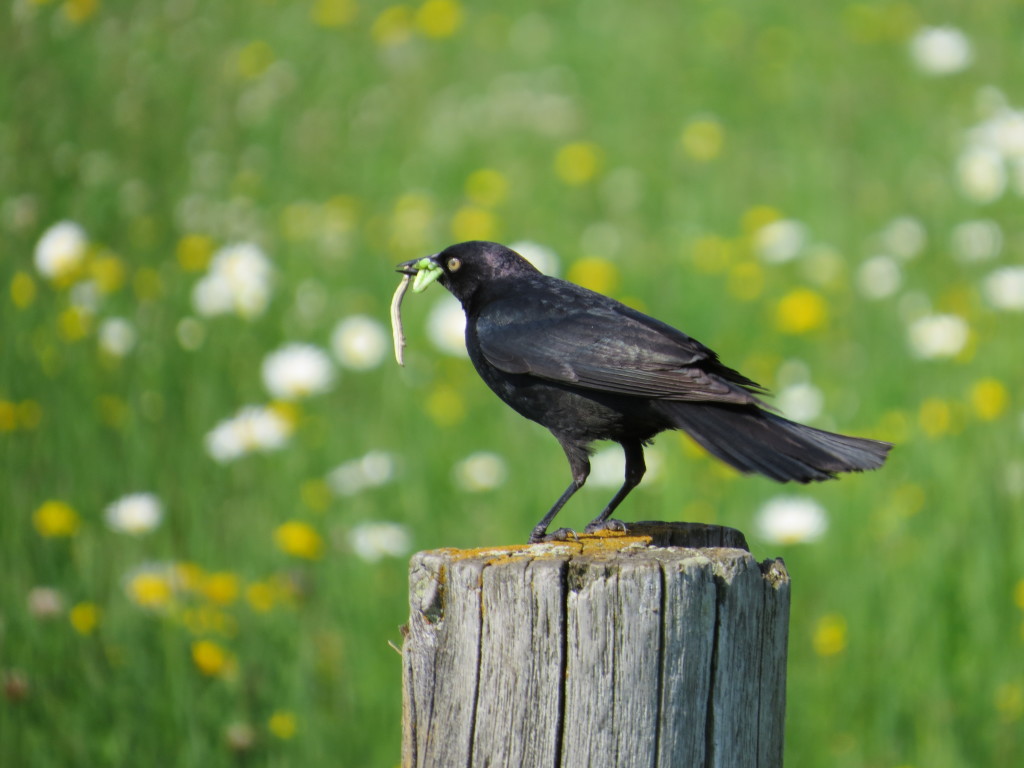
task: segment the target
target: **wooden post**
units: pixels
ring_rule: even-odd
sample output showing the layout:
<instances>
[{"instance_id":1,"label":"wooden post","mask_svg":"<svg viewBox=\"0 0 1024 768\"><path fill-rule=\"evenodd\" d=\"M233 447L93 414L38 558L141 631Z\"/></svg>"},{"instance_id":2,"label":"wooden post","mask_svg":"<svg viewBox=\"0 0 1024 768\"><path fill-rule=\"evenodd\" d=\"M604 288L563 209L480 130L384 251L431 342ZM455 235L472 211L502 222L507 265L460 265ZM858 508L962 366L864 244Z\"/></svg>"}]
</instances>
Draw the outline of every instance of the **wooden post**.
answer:
<instances>
[{"instance_id":1,"label":"wooden post","mask_svg":"<svg viewBox=\"0 0 1024 768\"><path fill-rule=\"evenodd\" d=\"M470 550L444 549L417 553L410 563L410 618L403 649L403 768L572 768L576 766L666 768L700 766L780 768L782 759L790 579L780 558L758 564L749 553L743 535L734 529L694 524L639 523L630 525L628 534L601 534L563 543Z\"/></svg>"}]
</instances>

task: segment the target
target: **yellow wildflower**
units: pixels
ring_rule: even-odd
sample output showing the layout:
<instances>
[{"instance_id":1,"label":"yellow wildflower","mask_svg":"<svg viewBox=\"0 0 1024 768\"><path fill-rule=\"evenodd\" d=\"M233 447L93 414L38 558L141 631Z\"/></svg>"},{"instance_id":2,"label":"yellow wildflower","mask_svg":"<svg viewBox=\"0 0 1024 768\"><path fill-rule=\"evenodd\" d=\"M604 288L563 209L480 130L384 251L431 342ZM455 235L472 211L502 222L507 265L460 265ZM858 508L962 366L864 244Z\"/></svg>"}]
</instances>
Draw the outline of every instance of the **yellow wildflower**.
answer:
<instances>
[{"instance_id":1,"label":"yellow wildflower","mask_svg":"<svg viewBox=\"0 0 1024 768\"><path fill-rule=\"evenodd\" d=\"M4 400L0 400L0 432L13 432L18 428L17 407L15 403Z\"/></svg>"},{"instance_id":2,"label":"yellow wildflower","mask_svg":"<svg viewBox=\"0 0 1024 768\"><path fill-rule=\"evenodd\" d=\"M995 692L995 707L1000 717L1003 722L1010 722L1020 719L1024 713L1024 685L1018 682L1004 682L999 685Z\"/></svg>"},{"instance_id":3,"label":"yellow wildflower","mask_svg":"<svg viewBox=\"0 0 1024 768\"><path fill-rule=\"evenodd\" d=\"M348 25L357 17L358 7L354 0L316 0L311 10L311 17L315 24L328 28L335 28Z\"/></svg>"},{"instance_id":4,"label":"yellow wildflower","mask_svg":"<svg viewBox=\"0 0 1024 768\"><path fill-rule=\"evenodd\" d=\"M138 270L135 275L133 282L133 288L137 298L143 301L152 300L159 297L163 290L162 280L158 271L153 268L145 267Z\"/></svg>"},{"instance_id":5,"label":"yellow wildflower","mask_svg":"<svg viewBox=\"0 0 1024 768\"><path fill-rule=\"evenodd\" d=\"M89 333L92 323L92 318L86 311L76 306L71 306L62 311L58 316L58 330L62 338L68 342L79 341Z\"/></svg>"},{"instance_id":6,"label":"yellow wildflower","mask_svg":"<svg viewBox=\"0 0 1024 768\"><path fill-rule=\"evenodd\" d=\"M952 408L948 402L940 398L931 397L923 400L918 413L918 422L923 432L929 437L939 437L949 432L952 421Z\"/></svg>"},{"instance_id":7,"label":"yellow wildflower","mask_svg":"<svg viewBox=\"0 0 1024 768\"><path fill-rule=\"evenodd\" d=\"M721 154L724 144L724 131L720 122L712 117L704 117L692 120L684 128L680 140L684 152L690 157L700 162L707 162L716 158Z\"/></svg>"},{"instance_id":8,"label":"yellow wildflower","mask_svg":"<svg viewBox=\"0 0 1024 768\"><path fill-rule=\"evenodd\" d=\"M212 602L222 606L230 605L237 599L240 589L239 580L236 574L228 572L215 572L206 576L202 583L201 591L206 598Z\"/></svg>"},{"instance_id":9,"label":"yellow wildflower","mask_svg":"<svg viewBox=\"0 0 1024 768\"><path fill-rule=\"evenodd\" d=\"M744 232L749 235L754 235L766 226L778 220L782 219L782 213L777 209L773 207L765 205L757 205L747 210L743 215L741 225Z\"/></svg>"},{"instance_id":10,"label":"yellow wildflower","mask_svg":"<svg viewBox=\"0 0 1024 768\"><path fill-rule=\"evenodd\" d=\"M100 292L106 294L114 293L124 285L126 278L126 269L122 260L113 254L105 253L90 260L87 269L94 280Z\"/></svg>"},{"instance_id":11,"label":"yellow wildflower","mask_svg":"<svg viewBox=\"0 0 1024 768\"><path fill-rule=\"evenodd\" d=\"M465 191L470 200L480 206L493 206L502 202L507 195L509 183L506 177L498 171L490 168L484 168L471 173L465 182Z\"/></svg>"},{"instance_id":12,"label":"yellow wildflower","mask_svg":"<svg viewBox=\"0 0 1024 768\"><path fill-rule=\"evenodd\" d=\"M21 402L17 404L16 411L18 421L21 428L25 430L31 430L37 428L42 420L43 412L41 405L37 401L29 399Z\"/></svg>"},{"instance_id":13,"label":"yellow wildflower","mask_svg":"<svg viewBox=\"0 0 1024 768\"><path fill-rule=\"evenodd\" d=\"M1014 590L1014 601L1018 608L1024 611L1024 577L1016 583Z\"/></svg>"},{"instance_id":14,"label":"yellow wildflower","mask_svg":"<svg viewBox=\"0 0 1024 768\"><path fill-rule=\"evenodd\" d=\"M95 603L89 602L81 602L73 606L69 614L69 620L75 631L84 636L91 634L95 629L98 624L100 615L100 609Z\"/></svg>"},{"instance_id":15,"label":"yellow wildflower","mask_svg":"<svg viewBox=\"0 0 1024 768\"><path fill-rule=\"evenodd\" d=\"M224 676L234 671L236 664L234 657L229 651L219 644L210 640L200 640L192 643L191 654L194 663L202 674L212 677Z\"/></svg>"},{"instance_id":16,"label":"yellow wildflower","mask_svg":"<svg viewBox=\"0 0 1024 768\"><path fill-rule=\"evenodd\" d=\"M394 5L383 10L374 21L370 28L371 35L378 44L385 46L391 46L403 43L411 37L413 30L413 22L412 13L409 7L405 5Z\"/></svg>"},{"instance_id":17,"label":"yellow wildflower","mask_svg":"<svg viewBox=\"0 0 1024 768\"><path fill-rule=\"evenodd\" d=\"M174 596L174 589L168 574L149 568L145 568L136 572L127 580L126 589L128 595L135 603L144 608L156 610L166 608Z\"/></svg>"},{"instance_id":18,"label":"yellow wildflower","mask_svg":"<svg viewBox=\"0 0 1024 768\"><path fill-rule=\"evenodd\" d=\"M236 70L238 74L247 79L254 79L260 77L274 61L275 57L273 50L269 44L262 40L255 40L242 47L237 54L236 65Z\"/></svg>"},{"instance_id":19,"label":"yellow wildflower","mask_svg":"<svg viewBox=\"0 0 1024 768\"><path fill-rule=\"evenodd\" d=\"M727 289L732 296L741 301L751 301L758 298L762 294L765 283L765 275L763 267L757 262L752 260L745 260L736 264L729 269L727 280Z\"/></svg>"},{"instance_id":20,"label":"yellow wildflower","mask_svg":"<svg viewBox=\"0 0 1024 768\"><path fill-rule=\"evenodd\" d=\"M268 727L271 733L278 738L284 740L289 740L295 736L297 729L297 719L293 712L286 710L277 710L271 716L268 721Z\"/></svg>"},{"instance_id":21,"label":"yellow wildflower","mask_svg":"<svg viewBox=\"0 0 1024 768\"><path fill-rule=\"evenodd\" d=\"M588 257L576 261L570 268L567 276L568 280L600 293L610 293L617 287L620 281L619 269L614 264L606 259L595 257Z\"/></svg>"},{"instance_id":22,"label":"yellow wildflower","mask_svg":"<svg viewBox=\"0 0 1024 768\"><path fill-rule=\"evenodd\" d=\"M823 657L834 656L845 650L847 643L847 623L843 616L834 613L822 616L818 621L812 639L814 649L817 654Z\"/></svg>"},{"instance_id":23,"label":"yellow wildflower","mask_svg":"<svg viewBox=\"0 0 1024 768\"><path fill-rule=\"evenodd\" d=\"M826 301L820 294L809 289L802 288L788 292L778 303L776 313L776 325L779 330L785 333L796 334L806 333L820 328L826 323L828 311Z\"/></svg>"},{"instance_id":24,"label":"yellow wildflower","mask_svg":"<svg viewBox=\"0 0 1024 768\"><path fill-rule=\"evenodd\" d=\"M495 240L497 230L497 218L490 210L473 205L467 205L460 208L454 215L451 226L452 234L457 241L478 240Z\"/></svg>"},{"instance_id":25,"label":"yellow wildflower","mask_svg":"<svg viewBox=\"0 0 1024 768\"><path fill-rule=\"evenodd\" d=\"M92 17L97 11L99 7L99 0L66 0L63 6L63 11L66 18L73 23L80 24Z\"/></svg>"},{"instance_id":26,"label":"yellow wildflower","mask_svg":"<svg viewBox=\"0 0 1024 768\"><path fill-rule=\"evenodd\" d=\"M179 240L176 250L176 257L180 267L187 272L200 272L207 268L211 260L215 247L213 240L208 236L197 234L189 234Z\"/></svg>"},{"instance_id":27,"label":"yellow wildflower","mask_svg":"<svg viewBox=\"0 0 1024 768\"><path fill-rule=\"evenodd\" d=\"M554 165L557 176L565 183L571 186L579 186L587 183L594 179L598 173L602 164L602 154L599 147L591 142L574 142L561 147L555 157Z\"/></svg>"},{"instance_id":28,"label":"yellow wildflower","mask_svg":"<svg viewBox=\"0 0 1024 768\"><path fill-rule=\"evenodd\" d=\"M1007 409L1009 402L1009 393L1005 385L997 379L989 377L975 382L970 391L970 402L978 418L984 421L992 421L1001 416Z\"/></svg>"},{"instance_id":29,"label":"yellow wildflower","mask_svg":"<svg viewBox=\"0 0 1024 768\"><path fill-rule=\"evenodd\" d=\"M74 536L79 528L80 520L76 511L68 503L58 500L47 500L33 514L33 524L40 535L49 538Z\"/></svg>"},{"instance_id":30,"label":"yellow wildflower","mask_svg":"<svg viewBox=\"0 0 1024 768\"><path fill-rule=\"evenodd\" d=\"M440 385L429 394L426 401L426 412L434 422L442 427L453 426L462 422L466 414L464 399L457 390L450 386Z\"/></svg>"},{"instance_id":31,"label":"yellow wildflower","mask_svg":"<svg viewBox=\"0 0 1024 768\"><path fill-rule=\"evenodd\" d=\"M36 284L31 275L23 271L18 271L14 275L11 281L10 288L10 293L12 301L17 308L23 309L32 304L37 294L37 289Z\"/></svg>"},{"instance_id":32,"label":"yellow wildflower","mask_svg":"<svg viewBox=\"0 0 1024 768\"><path fill-rule=\"evenodd\" d=\"M260 613L267 613L274 607L277 595L277 591L272 583L266 582L253 582L246 586L245 593L246 600L252 609Z\"/></svg>"},{"instance_id":33,"label":"yellow wildflower","mask_svg":"<svg viewBox=\"0 0 1024 768\"><path fill-rule=\"evenodd\" d=\"M323 539L317 531L307 523L293 520L283 523L274 532L274 538L278 548L288 555L311 560L318 559L322 556L324 547Z\"/></svg>"},{"instance_id":34,"label":"yellow wildflower","mask_svg":"<svg viewBox=\"0 0 1024 768\"><path fill-rule=\"evenodd\" d=\"M463 10L459 3L454 0L426 0L415 13L415 25L424 36L435 38L443 38L452 36L461 26L463 18Z\"/></svg>"}]
</instances>

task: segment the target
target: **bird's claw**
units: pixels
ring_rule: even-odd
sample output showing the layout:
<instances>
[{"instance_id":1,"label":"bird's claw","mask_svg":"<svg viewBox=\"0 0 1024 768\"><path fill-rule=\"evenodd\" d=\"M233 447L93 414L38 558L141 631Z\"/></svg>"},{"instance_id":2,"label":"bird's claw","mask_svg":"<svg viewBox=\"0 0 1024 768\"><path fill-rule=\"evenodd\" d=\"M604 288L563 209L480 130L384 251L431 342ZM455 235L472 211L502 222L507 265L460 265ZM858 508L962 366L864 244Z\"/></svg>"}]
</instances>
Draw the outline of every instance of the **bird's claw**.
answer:
<instances>
[{"instance_id":1,"label":"bird's claw","mask_svg":"<svg viewBox=\"0 0 1024 768\"><path fill-rule=\"evenodd\" d=\"M533 544L551 542L563 542L568 541L570 537L574 540L578 541L578 535L573 529L567 528L561 528L549 533L535 531L530 537L528 544Z\"/></svg>"},{"instance_id":2,"label":"bird's claw","mask_svg":"<svg viewBox=\"0 0 1024 768\"><path fill-rule=\"evenodd\" d=\"M621 533L627 533L627 526L623 521L615 519L609 519L601 521L594 521L588 524L584 529L584 533L591 534L603 531L611 531Z\"/></svg>"}]
</instances>

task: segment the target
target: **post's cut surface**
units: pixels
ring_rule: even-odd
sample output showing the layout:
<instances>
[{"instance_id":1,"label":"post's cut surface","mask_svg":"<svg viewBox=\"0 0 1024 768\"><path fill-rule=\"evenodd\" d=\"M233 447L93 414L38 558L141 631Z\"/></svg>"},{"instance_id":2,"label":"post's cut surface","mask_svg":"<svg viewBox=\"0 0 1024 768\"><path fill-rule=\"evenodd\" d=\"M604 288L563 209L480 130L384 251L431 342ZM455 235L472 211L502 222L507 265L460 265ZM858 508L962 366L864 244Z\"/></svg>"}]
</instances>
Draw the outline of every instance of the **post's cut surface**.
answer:
<instances>
[{"instance_id":1,"label":"post's cut surface","mask_svg":"<svg viewBox=\"0 0 1024 768\"><path fill-rule=\"evenodd\" d=\"M782 759L790 580L781 559L755 562L741 533L730 528L693 524L637 523L625 534L603 533L568 542L474 550L445 549L416 553L410 563L410 619L403 649L403 768L570 767L667 768L698 766L780 768Z\"/></svg>"}]
</instances>

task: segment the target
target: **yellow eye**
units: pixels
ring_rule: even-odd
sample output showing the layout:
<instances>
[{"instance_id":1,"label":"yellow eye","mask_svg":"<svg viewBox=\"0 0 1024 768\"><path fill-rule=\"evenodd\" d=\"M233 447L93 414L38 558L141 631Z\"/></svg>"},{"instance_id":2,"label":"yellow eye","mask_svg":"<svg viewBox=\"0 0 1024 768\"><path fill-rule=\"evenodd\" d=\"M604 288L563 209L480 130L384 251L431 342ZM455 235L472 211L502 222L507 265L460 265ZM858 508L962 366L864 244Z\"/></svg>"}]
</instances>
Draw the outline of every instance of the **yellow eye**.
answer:
<instances>
[{"instance_id":1,"label":"yellow eye","mask_svg":"<svg viewBox=\"0 0 1024 768\"><path fill-rule=\"evenodd\" d=\"M450 272L454 272L458 270L461 266L461 260L455 257L451 257L447 262L447 267Z\"/></svg>"}]
</instances>

